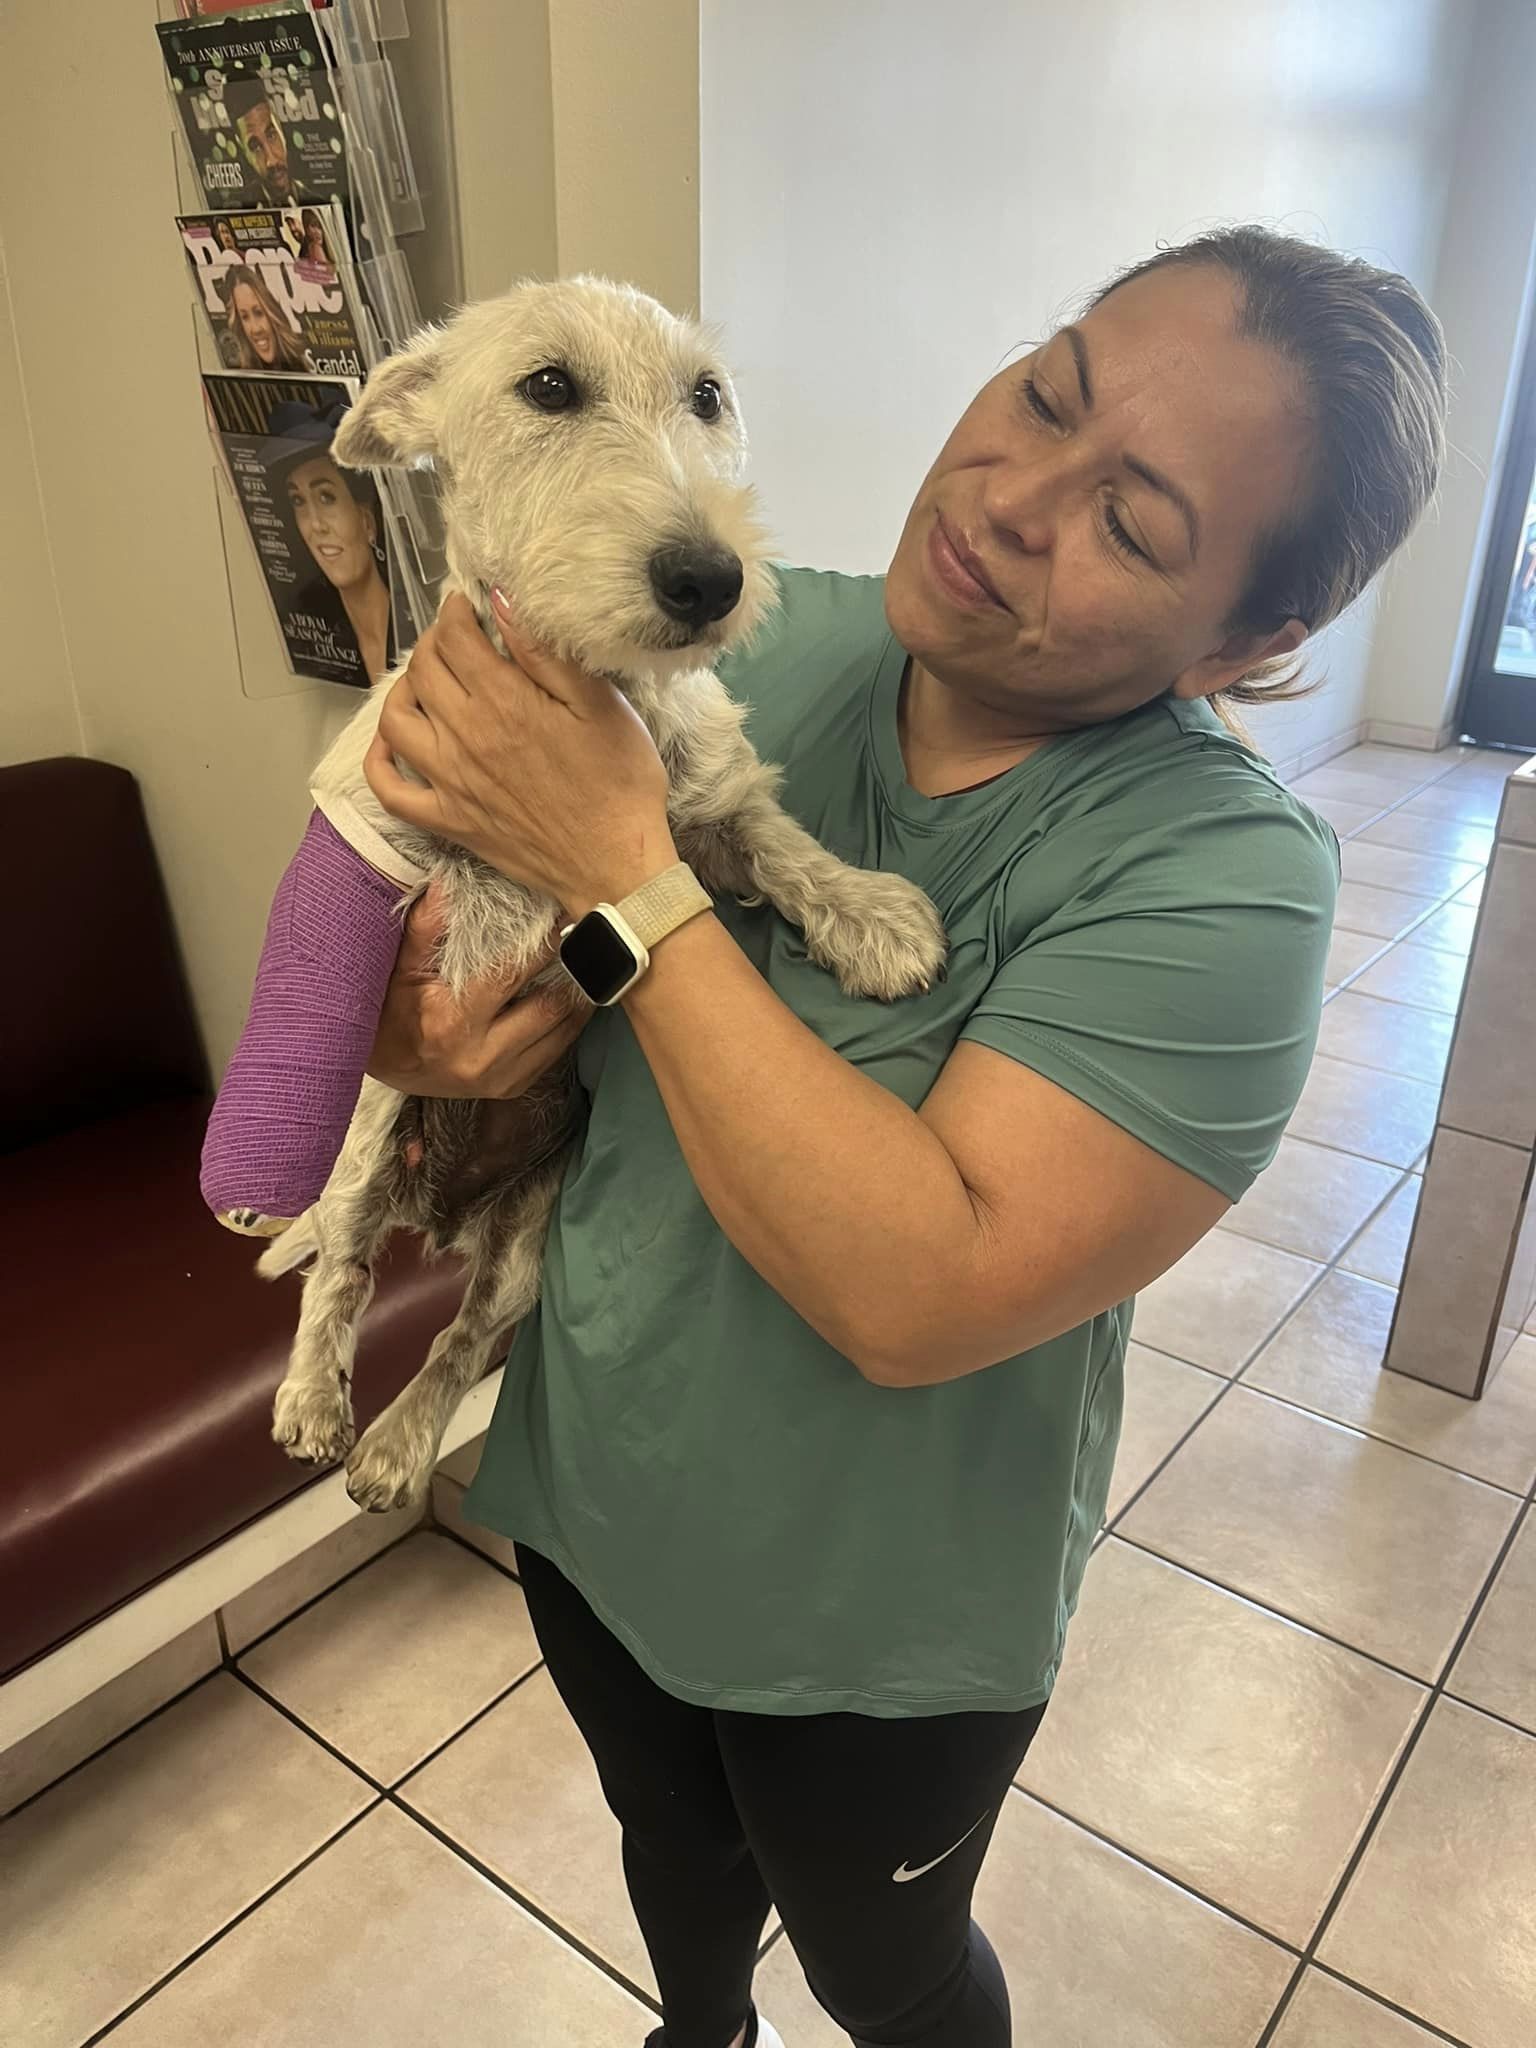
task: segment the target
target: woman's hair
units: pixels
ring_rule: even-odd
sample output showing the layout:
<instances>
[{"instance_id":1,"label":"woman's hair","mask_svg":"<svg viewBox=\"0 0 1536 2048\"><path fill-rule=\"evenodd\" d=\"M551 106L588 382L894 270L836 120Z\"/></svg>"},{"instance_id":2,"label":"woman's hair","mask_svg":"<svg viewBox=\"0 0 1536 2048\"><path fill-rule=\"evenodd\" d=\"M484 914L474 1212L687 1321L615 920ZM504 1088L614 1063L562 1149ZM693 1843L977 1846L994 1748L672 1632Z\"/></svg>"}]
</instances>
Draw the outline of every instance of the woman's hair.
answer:
<instances>
[{"instance_id":1,"label":"woman's hair","mask_svg":"<svg viewBox=\"0 0 1536 2048\"><path fill-rule=\"evenodd\" d=\"M229 331L237 343L240 368L256 371L290 371L313 372L313 366L301 336L293 331L285 314L256 265L231 265L219 283ZM234 302L236 290L243 286L252 289L261 301L268 316L277 343L277 360L271 364L265 363L256 355L237 313Z\"/></svg>"},{"instance_id":2,"label":"woman's hair","mask_svg":"<svg viewBox=\"0 0 1536 2048\"><path fill-rule=\"evenodd\" d=\"M1295 367L1311 432L1311 468L1304 497L1285 525L1262 536L1256 547L1249 583L1229 622L1233 632L1273 633L1294 617L1315 633L1349 607L1408 536L1435 493L1444 456L1447 377L1444 334L1436 316L1406 277L1258 226L1218 230L1161 251L1112 280L1093 304L1139 276L1175 265L1223 269L1238 289L1238 331L1273 348ZM1305 694L1294 657L1263 662L1221 694L1230 701L1256 703Z\"/></svg>"}]
</instances>

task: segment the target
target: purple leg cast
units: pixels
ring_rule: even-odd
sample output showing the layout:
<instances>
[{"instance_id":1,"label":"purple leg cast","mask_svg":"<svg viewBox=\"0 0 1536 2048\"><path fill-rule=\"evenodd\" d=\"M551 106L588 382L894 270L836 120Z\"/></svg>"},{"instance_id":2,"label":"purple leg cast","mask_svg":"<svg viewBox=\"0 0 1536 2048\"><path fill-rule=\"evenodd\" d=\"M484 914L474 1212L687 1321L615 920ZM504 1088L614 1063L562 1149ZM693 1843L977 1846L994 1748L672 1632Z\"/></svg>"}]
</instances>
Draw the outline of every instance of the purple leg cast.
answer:
<instances>
[{"instance_id":1,"label":"purple leg cast","mask_svg":"<svg viewBox=\"0 0 1536 2048\"><path fill-rule=\"evenodd\" d=\"M247 1022L211 1114L202 1157L201 1192L217 1216L245 1209L273 1219L294 1219L318 1199L331 1173L353 1114L401 938L400 885L370 868L316 811L274 898Z\"/></svg>"}]
</instances>

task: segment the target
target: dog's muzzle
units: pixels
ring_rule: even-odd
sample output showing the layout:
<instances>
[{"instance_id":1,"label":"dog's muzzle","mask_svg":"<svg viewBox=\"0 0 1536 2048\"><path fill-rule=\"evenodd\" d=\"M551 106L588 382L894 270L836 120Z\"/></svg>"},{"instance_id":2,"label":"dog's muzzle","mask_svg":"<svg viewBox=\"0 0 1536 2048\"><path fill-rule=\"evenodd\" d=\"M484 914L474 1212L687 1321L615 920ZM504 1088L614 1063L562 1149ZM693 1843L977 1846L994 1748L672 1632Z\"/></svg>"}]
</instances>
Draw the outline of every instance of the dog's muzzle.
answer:
<instances>
[{"instance_id":1,"label":"dog's muzzle","mask_svg":"<svg viewBox=\"0 0 1536 2048\"><path fill-rule=\"evenodd\" d=\"M743 566L737 554L722 546L675 545L658 550L649 560L649 578L658 606L669 619L696 632L726 617L737 605L743 589Z\"/></svg>"}]
</instances>

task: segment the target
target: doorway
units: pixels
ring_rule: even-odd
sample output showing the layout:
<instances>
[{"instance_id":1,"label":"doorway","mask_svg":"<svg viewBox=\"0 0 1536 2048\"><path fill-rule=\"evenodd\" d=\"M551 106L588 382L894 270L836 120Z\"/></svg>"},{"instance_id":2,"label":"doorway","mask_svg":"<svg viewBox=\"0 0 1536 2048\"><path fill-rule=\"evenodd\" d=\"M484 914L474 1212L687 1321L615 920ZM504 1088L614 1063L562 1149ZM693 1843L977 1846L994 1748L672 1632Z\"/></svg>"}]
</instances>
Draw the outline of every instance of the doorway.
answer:
<instances>
[{"instance_id":1,"label":"doorway","mask_svg":"<svg viewBox=\"0 0 1536 2048\"><path fill-rule=\"evenodd\" d=\"M1534 323L1525 354L1509 455L1496 508L1472 638L1459 722L1462 733L1484 744L1512 746L1536 754L1536 327Z\"/></svg>"}]
</instances>

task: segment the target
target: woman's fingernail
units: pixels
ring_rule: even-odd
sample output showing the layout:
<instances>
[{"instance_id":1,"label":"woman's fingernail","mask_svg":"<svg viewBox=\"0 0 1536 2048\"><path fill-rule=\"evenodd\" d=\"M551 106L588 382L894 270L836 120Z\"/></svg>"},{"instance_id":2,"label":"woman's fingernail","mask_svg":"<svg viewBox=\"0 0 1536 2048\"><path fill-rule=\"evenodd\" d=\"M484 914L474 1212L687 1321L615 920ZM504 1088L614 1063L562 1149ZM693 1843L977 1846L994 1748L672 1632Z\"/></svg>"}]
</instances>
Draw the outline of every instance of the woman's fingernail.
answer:
<instances>
[{"instance_id":1,"label":"woman's fingernail","mask_svg":"<svg viewBox=\"0 0 1536 2048\"><path fill-rule=\"evenodd\" d=\"M491 596L494 604L502 611L510 612L511 608L508 600L505 594L499 586L492 587Z\"/></svg>"}]
</instances>

